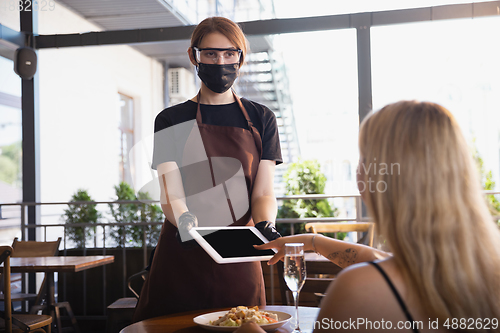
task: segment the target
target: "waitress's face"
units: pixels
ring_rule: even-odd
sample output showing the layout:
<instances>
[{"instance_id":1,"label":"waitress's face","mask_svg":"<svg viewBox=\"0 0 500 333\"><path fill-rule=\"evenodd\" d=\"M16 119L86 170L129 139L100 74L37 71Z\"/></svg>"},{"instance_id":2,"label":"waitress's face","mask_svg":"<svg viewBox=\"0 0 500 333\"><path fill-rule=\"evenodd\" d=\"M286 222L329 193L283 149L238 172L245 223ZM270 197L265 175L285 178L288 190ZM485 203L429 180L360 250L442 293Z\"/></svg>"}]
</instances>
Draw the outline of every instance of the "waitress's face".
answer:
<instances>
[{"instance_id":1,"label":"waitress's face","mask_svg":"<svg viewBox=\"0 0 500 333\"><path fill-rule=\"evenodd\" d=\"M227 37L222 34L218 32L214 32L209 34L208 34L203 38L198 46L201 49L208 48L231 49L238 49ZM224 57L219 55L216 62L209 61L206 63L225 64ZM195 66L197 65L195 59L193 58L191 48L188 50L191 61Z\"/></svg>"}]
</instances>

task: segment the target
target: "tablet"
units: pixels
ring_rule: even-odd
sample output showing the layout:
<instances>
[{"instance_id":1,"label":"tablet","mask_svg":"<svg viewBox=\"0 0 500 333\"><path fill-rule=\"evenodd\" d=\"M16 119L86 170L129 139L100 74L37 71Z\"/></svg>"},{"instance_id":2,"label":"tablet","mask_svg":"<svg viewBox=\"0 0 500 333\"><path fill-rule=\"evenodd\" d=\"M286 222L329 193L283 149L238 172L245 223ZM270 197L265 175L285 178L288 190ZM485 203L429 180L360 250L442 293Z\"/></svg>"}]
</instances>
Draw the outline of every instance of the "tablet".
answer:
<instances>
[{"instance_id":1,"label":"tablet","mask_svg":"<svg viewBox=\"0 0 500 333\"><path fill-rule=\"evenodd\" d=\"M270 260L277 251L273 249L269 250L257 250L252 246L268 243L268 240L254 227L239 226L241 227L195 227L191 229L189 233L200 245L216 262L221 264L226 263L233 263Z\"/></svg>"}]
</instances>

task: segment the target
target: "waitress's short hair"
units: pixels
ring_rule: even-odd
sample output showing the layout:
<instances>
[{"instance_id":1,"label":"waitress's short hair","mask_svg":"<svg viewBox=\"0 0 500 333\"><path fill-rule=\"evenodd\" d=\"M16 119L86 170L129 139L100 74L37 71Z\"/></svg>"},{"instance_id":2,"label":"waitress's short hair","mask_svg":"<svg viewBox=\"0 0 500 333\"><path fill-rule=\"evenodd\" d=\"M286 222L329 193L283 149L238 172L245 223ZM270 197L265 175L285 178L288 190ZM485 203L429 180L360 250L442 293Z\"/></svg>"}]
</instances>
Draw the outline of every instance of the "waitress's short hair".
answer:
<instances>
[{"instance_id":1,"label":"waitress's short hair","mask_svg":"<svg viewBox=\"0 0 500 333\"><path fill-rule=\"evenodd\" d=\"M197 25L191 36L191 48L199 46L203 38L208 34L216 32L220 33L230 40L237 48L242 50L240 61L240 65L243 64L247 49L247 40L242 30L238 24L224 17L211 17L205 19Z\"/></svg>"}]
</instances>

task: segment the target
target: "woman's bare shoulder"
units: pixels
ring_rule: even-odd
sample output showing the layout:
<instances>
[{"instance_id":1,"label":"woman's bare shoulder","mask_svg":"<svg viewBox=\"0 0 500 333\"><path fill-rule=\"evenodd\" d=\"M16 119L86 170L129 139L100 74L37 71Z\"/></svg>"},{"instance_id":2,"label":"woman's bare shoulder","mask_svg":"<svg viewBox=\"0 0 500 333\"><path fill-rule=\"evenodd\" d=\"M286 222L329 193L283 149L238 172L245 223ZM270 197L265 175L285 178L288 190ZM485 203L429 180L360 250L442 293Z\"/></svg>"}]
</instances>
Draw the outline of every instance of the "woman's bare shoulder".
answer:
<instances>
[{"instance_id":1,"label":"woman's bare shoulder","mask_svg":"<svg viewBox=\"0 0 500 333\"><path fill-rule=\"evenodd\" d=\"M375 314L373 310L387 306L388 292L390 292L384 279L378 271L371 264L365 263L352 265L341 272L327 290L327 294L322 302L319 318L334 318L337 320L348 320L358 316L368 317Z\"/></svg>"},{"instance_id":2,"label":"woman's bare shoulder","mask_svg":"<svg viewBox=\"0 0 500 333\"><path fill-rule=\"evenodd\" d=\"M384 284L383 278L377 270L369 263L360 263L348 267L341 272L330 286L328 291L332 290L331 295L342 295L349 296L349 302L355 303L361 298L365 298L367 292Z\"/></svg>"},{"instance_id":3,"label":"woman's bare shoulder","mask_svg":"<svg viewBox=\"0 0 500 333\"><path fill-rule=\"evenodd\" d=\"M379 285L384 284L384 279L372 264L368 263L361 263L352 265L341 271L335 280L336 285L337 283L337 288L342 288L354 289L350 290L350 294L354 296L358 293L363 293L363 292Z\"/></svg>"}]
</instances>

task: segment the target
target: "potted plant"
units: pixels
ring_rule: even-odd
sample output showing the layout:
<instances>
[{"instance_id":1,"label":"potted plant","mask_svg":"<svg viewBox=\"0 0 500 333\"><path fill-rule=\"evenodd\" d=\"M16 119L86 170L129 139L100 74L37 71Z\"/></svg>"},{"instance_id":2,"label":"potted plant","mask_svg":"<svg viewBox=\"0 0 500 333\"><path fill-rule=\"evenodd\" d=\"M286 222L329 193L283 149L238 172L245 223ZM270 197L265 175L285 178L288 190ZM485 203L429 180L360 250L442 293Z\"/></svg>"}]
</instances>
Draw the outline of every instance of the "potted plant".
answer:
<instances>
[{"instance_id":1,"label":"potted plant","mask_svg":"<svg viewBox=\"0 0 500 333\"><path fill-rule=\"evenodd\" d=\"M296 195L323 194L326 181L326 177L321 171L320 163L316 160L300 160L290 165L284 175L284 179L286 183L286 195ZM279 209L277 217L282 218L328 217L333 217L338 215L337 207L332 209L327 199L314 200L298 199L290 199L285 201ZM291 224L277 224L277 229L283 236L291 234ZM295 233L305 233L305 223L299 223L295 225ZM339 233L338 238L343 239L346 233Z\"/></svg>"},{"instance_id":2,"label":"potted plant","mask_svg":"<svg viewBox=\"0 0 500 333\"><path fill-rule=\"evenodd\" d=\"M102 216L96 209L96 204L74 204L68 203L68 208L64 210L63 216L66 224L76 225L86 223L97 223ZM75 227L66 227L66 234L69 239L74 242L77 248L84 248L87 240L95 234L95 227ZM73 194L70 202L83 202L85 201L92 202L93 200L85 189L80 189L74 194Z\"/></svg>"},{"instance_id":3,"label":"potted plant","mask_svg":"<svg viewBox=\"0 0 500 333\"><path fill-rule=\"evenodd\" d=\"M156 222L163 220L163 214L161 208L156 205L143 203L139 204L135 203L128 203L124 204L109 204L111 214L114 220L113 222L124 223ZM127 243L133 247L142 247L143 243L143 233L146 233L146 246L155 246L158 240L161 228L160 225L139 226L129 225L127 226L121 226L113 228L111 232L111 236L119 246L125 246ZM148 193L140 192L136 196L132 187L125 182L121 182L118 186L115 186L115 192L117 197L116 201L129 200L133 201L142 200L150 200Z\"/></svg>"}]
</instances>

